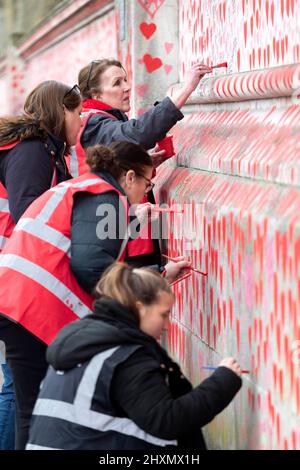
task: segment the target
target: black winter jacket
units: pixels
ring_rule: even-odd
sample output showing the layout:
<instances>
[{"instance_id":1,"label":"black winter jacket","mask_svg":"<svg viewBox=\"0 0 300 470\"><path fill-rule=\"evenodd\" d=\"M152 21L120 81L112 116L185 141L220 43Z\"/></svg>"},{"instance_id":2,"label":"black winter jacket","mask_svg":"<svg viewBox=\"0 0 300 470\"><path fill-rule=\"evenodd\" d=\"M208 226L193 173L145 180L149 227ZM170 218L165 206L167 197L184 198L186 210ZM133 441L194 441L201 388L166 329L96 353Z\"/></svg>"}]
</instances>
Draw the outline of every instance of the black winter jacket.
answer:
<instances>
[{"instance_id":1,"label":"black winter jacket","mask_svg":"<svg viewBox=\"0 0 300 470\"><path fill-rule=\"evenodd\" d=\"M105 269L117 260L126 232L126 215L123 203L119 204L119 196L115 190L97 195L92 195L89 193L80 193L75 196L72 214L71 229L71 268L79 284L88 292L92 292ZM101 221L105 221L108 227L116 227L115 238L102 238L97 235L97 226L100 227ZM107 172L94 172L99 176L125 195L124 191L115 178ZM97 215L97 211L103 204L108 204L115 210L101 215Z\"/></svg>"},{"instance_id":2,"label":"black winter jacket","mask_svg":"<svg viewBox=\"0 0 300 470\"><path fill-rule=\"evenodd\" d=\"M63 328L47 351L47 361L57 370L67 370L92 359L96 354L120 345L140 345L141 347L116 368L111 387L111 398L117 408L146 432L161 439L177 439L180 446L187 448L206 448L200 428L208 423L229 404L242 385L240 378L228 368L220 367L209 377L194 389L182 373L179 367L169 356L156 340L141 331L135 318L131 312L115 301L103 299L95 303L95 312L82 320L70 324Z\"/></svg>"},{"instance_id":3,"label":"black winter jacket","mask_svg":"<svg viewBox=\"0 0 300 470\"><path fill-rule=\"evenodd\" d=\"M43 142L40 138L35 138L22 141L10 150L2 151L0 155L0 181L7 190L10 212L15 223L17 223L19 219L31 203L52 186L51 185L55 164L57 171L57 184L72 177L67 168L64 156L64 143L53 136L49 134L47 140Z\"/></svg>"}]
</instances>

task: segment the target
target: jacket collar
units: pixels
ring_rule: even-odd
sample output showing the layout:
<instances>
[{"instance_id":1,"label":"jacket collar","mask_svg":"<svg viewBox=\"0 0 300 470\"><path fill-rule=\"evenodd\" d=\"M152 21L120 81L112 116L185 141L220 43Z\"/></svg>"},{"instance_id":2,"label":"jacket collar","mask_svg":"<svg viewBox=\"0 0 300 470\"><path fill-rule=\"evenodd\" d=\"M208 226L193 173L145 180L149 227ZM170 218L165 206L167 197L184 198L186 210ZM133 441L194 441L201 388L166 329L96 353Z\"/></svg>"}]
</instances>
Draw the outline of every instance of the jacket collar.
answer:
<instances>
[{"instance_id":1,"label":"jacket collar","mask_svg":"<svg viewBox=\"0 0 300 470\"><path fill-rule=\"evenodd\" d=\"M126 196L126 194L124 190L117 180L109 173L104 171L96 171L92 173L94 173L98 176L103 179L114 187L122 194L125 196ZM129 204L129 201L128 202Z\"/></svg>"},{"instance_id":2,"label":"jacket collar","mask_svg":"<svg viewBox=\"0 0 300 470\"><path fill-rule=\"evenodd\" d=\"M103 298L95 301L94 306L94 315L106 321L109 320L108 322L111 323L119 322L120 321L135 329L139 329L139 322L137 318L132 311L131 311L123 305L116 301L112 299L107 298Z\"/></svg>"},{"instance_id":3,"label":"jacket collar","mask_svg":"<svg viewBox=\"0 0 300 470\"><path fill-rule=\"evenodd\" d=\"M109 105L101 101L93 99L86 99L88 100L84 100L82 104L83 108L92 109L105 110L109 110L114 109Z\"/></svg>"},{"instance_id":4,"label":"jacket collar","mask_svg":"<svg viewBox=\"0 0 300 470\"><path fill-rule=\"evenodd\" d=\"M87 99L82 102L83 109L95 109L101 111L105 111L111 114L119 120L123 121L127 121L128 119L127 115L118 109L117 108L113 108L109 105L101 101L93 99Z\"/></svg>"},{"instance_id":5,"label":"jacket collar","mask_svg":"<svg viewBox=\"0 0 300 470\"><path fill-rule=\"evenodd\" d=\"M49 150L54 152L55 154L55 156L60 156L60 157L64 155L64 153L66 146L65 142L64 142L56 137L52 133L48 132L47 143Z\"/></svg>"}]
</instances>

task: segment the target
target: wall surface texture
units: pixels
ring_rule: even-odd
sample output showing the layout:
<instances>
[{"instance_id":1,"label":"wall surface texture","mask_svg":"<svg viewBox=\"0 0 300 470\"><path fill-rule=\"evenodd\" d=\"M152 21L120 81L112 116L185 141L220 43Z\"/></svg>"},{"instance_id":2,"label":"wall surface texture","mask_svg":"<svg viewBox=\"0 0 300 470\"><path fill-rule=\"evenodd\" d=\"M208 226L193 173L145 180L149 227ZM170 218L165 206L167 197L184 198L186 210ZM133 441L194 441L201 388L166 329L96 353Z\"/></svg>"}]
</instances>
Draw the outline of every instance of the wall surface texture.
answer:
<instances>
[{"instance_id":1,"label":"wall surface texture","mask_svg":"<svg viewBox=\"0 0 300 470\"><path fill-rule=\"evenodd\" d=\"M272 1L222 0L202 1L179 1L180 57L181 78L189 64L201 56L207 64L228 61L228 69L218 69L201 83L185 110L187 116L172 130L178 156L159 169L160 201L183 205L185 213L173 215L169 222L169 238L164 245L170 257L180 254L190 256L194 266L209 275L196 274L176 286L176 304L167 341L169 349L184 365L185 370L195 384L208 375L201 365L217 365L223 356L235 356L250 373L244 375L242 391L228 409L206 427L205 434L210 448L237 449L300 449L300 369L299 365L300 313L300 181L299 106L300 80L299 48L300 32L300 1Z\"/></svg>"}]
</instances>

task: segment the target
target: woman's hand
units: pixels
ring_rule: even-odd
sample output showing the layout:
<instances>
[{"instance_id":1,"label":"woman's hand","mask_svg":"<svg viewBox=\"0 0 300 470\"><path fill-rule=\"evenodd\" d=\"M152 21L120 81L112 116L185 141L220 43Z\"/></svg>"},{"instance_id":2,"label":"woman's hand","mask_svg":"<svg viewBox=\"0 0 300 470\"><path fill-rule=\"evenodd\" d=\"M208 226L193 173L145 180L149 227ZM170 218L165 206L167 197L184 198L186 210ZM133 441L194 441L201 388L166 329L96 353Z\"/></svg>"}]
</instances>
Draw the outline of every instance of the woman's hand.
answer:
<instances>
[{"instance_id":1,"label":"woman's hand","mask_svg":"<svg viewBox=\"0 0 300 470\"><path fill-rule=\"evenodd\" d=\"M184 81L183 88L184 88L191 93L195 90L198 85L200 81L206 73L208 73L212 72L212 69L208 66L207 66L202 63L199 62L195 64L191 66L191 67L186 73Z\"/></svg>"},{"instance_id":2,"label":"woman's hand","mask_svg":"<svg viewBox=\"0 0 300 470\"><path fill-rule=\"evenodd\" d=\"M150 149L148 152L152 159L154 169L155 168L156 168L162 163L165 161L166 150L159 150L159 147L157 143L154 148Z\"/></svg>"},{"instance_id":3,"label":"woman's hand","mask_svg":"<svg viewBox=\"0 0 300 470\"><path fill-rule=\"evenodd\" d=\"M168 281L170 283L174 282L176 278L179 274L182 269L185 269L191 266L191 262L187 259L181 256L182 257L178 257L174 258L174 261L169 261L164 267L166 272L165 277Z\"/></svg>"},{"instance_id":4,"label":"woman's hand","mask_svg":"<svg viewBox=\"0 0 300 470\"><path fill-rule=\"evenodd\" d=\"M230 369L240 377L242 376L242 371L241 367L235 358L231 357L227 357L229 358L225 358L220 362L219 366L223 366L228 368Z\"/></svg>"},{"instance_id":5,"label":"woman's hand","mask_svg":"<svg viewBox=\"0 0 300 470\"><path fill-rule=\"evenodd\" d=\"M151 211L152 205L151 203L147 202L148 203L138 204L135 209L135 214L139 221L141 227L142 227L150 221L152 222L153 221L157 220L159 216L159 212L157 212Z\"/></svg>"},{"instance_id":6,"label":"woman's hand","mask_svg":"<svg viewBox=\"0 0 300 470\"><path fill-rule=\"evenodd\" d=\"M212 72L211 68L202 63L198 62L193 65L190 68L186 73L183 85L181 89L173 90L172 88L168 93L168 95L178 109L180 109L186 102L193 91L194 91L205 74Z\"/></svg>"}]
</instances>

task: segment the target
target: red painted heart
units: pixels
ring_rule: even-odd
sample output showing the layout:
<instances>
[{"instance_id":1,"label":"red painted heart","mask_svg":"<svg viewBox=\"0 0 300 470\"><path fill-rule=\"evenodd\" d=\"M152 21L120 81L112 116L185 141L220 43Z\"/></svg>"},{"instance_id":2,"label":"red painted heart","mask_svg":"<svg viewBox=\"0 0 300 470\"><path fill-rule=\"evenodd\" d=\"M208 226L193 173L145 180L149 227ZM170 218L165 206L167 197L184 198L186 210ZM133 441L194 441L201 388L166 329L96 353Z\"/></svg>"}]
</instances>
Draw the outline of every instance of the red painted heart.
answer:
<instances>
[{"instance_id":1,"label":"red painted heart","mask_svg":"<svg viewBox=\"0 0 300 470\"><path fill-rule=\"evenodd\" d=\"M150 16L151 18L155 18L154 17L160 7L162 6L165 1L166 0L138 0L140 4L146 11Z\"/></svg>"},{"instance_id":2,"label":"red painted heart","mask_svg":"<svg viewBox=\"0 0 300 470\"><path fill-rule=\"evenodd\" d=\"M143 97L148 90L149 89L149 85L147 84L139 84L141 85L136 85L136 91L139 97Z\"/></svg>"},{"instance_id":3,"label":"red painted heart","mask_svg":"<svg viewBox=\"0 0 300 470\"><path fill-rule=\"evenodd\" d=\"M147 24L149 23L144 22L140 24L140 29L145 38L148 39L153 35L156 30L156 25L153 23Z\"/></svg>"},{"instance_id":4,"label":"red painted heart","mask_svg":"<svg viewBox=\"0 0 300 470\"><path fill-rule=\"evenodd\" d=\"M148 72L151 73L158 69L162 66L162 62L160 58L157 57L153 58L150 54L146 54L143 56L143 60Z\"/></svg>"},{"instance_id":5,"label":"red painted heart","mask_svg":"<svg viewBox=\"0 0 300 470\"><path fill-rule=\"evenodd\" d=\"M173 44L171 43L166 42L164 46L165 46L166 53L169 54L173 47Z\"/></svg>"},{"instance_id":6,"label":"red painted heart","mask_svg":"<svg viewBox=\"0 0 300 470\"><path fill-rule=\"evenodd\" d=\"M164 69L167 74L169 74L171 71L173 67L170 65L164 65Z\"/></svg>"}]
</instances>

